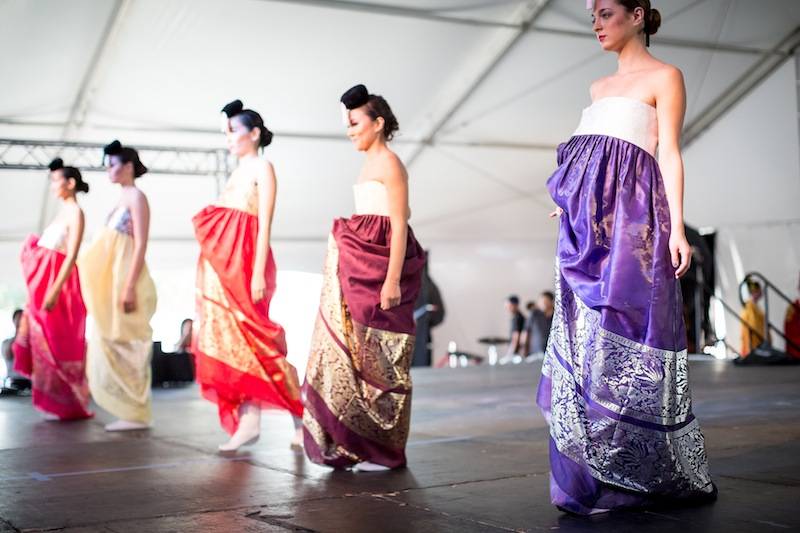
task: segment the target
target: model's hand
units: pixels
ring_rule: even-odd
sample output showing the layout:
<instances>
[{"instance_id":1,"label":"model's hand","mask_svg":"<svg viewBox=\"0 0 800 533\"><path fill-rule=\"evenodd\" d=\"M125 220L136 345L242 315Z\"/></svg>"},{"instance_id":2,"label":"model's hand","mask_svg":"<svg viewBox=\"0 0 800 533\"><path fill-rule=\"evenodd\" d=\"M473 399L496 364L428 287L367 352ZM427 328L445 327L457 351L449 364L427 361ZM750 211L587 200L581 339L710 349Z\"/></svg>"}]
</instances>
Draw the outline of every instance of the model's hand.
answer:
<instances>
[{"instance_id":1,"label":"model's hand","mask_svg":"<svg viewBox=\"0 0 800 533\"><path fill-rule=\"evenodd\" d=\"M60 290L55 289L51 287L47 292L43 304L43 306L46 311L51 311L57 302L60 292Z\"/></svg>"},{"instance_id":2,"label":"model's hand","mask_svg":"<svg viewBox=\"0 0 800 533\"><path fill-rule=\"evenodd\" d=\"M671 233L669 241L669 247L672 265L676 270L675 275L676 279L683 277L686 273L691 265L692 249L687 240L683 231L678 230Z\"/></svg>"},{"instance_id":3,"label":"model's hand","mask_svg":"<svg viewBox=\"0 0 800 533\"><path fill-rule=\"evenodd\" d=\"M400 304L401 300L401 291L399 282L386 280L382 287L380 297L380 305L382 310L388 310Z\"/></svg>"},{"instance_id":4,"label":"model's hand","mask_svg":"<svg viewBox=\"0 0 800 533\"><path fill-rule=\"evenodd\" d=\"M558 207L548 215L550 216L548 217L553 218L560 217L563 213L563 209L559 207Z\"/></svg>"},{"instance_id":5,"label":"model's hand","mask_svg":"<svg viewBox=\"0 0 800 533\"><path fill-rule=\"evenodd\" d=\"M264 277L260 276L254 275L251 281L251 296L253 303L258 303L266 297L266 285Z\"/></svg>"},{"instance_id":6,"label":"model's hand","mask_svg":"<svg viewBox=\"0 0 800 533\"><path fill-rule=\"evenodd\" d=\"M129 288L125 290L124 289L120 304L122 308L125 313L130 313L135 311L137 306L136 295L134 288Z\"/></svg>"}]
</instances>

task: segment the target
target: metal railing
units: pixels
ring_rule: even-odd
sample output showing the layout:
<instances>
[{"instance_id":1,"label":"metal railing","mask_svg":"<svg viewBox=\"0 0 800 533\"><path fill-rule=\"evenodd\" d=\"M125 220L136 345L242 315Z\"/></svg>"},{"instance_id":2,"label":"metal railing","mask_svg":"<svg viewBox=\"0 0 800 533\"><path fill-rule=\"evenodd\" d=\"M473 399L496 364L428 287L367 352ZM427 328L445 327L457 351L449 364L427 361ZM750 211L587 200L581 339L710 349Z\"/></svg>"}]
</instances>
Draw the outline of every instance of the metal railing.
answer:
<instances>
[{"instance_id":1,"label":"metal railing","mask_svg":"<svg viewBox=\"0 0 800 533\"><path fill-rule=\"evenodd\" d=\"M97 143L58 141L41 141L21 139L0 139L0 170L47 170L50 161L56 157L61 157L68 164L86 171L105 172L106 168L103 164L103 144ZM150 174L160 174L215 177L219 183L224 183L228 172L228 155L226 150L185 147L135 145Z\"/></svg>"}]
</instances>

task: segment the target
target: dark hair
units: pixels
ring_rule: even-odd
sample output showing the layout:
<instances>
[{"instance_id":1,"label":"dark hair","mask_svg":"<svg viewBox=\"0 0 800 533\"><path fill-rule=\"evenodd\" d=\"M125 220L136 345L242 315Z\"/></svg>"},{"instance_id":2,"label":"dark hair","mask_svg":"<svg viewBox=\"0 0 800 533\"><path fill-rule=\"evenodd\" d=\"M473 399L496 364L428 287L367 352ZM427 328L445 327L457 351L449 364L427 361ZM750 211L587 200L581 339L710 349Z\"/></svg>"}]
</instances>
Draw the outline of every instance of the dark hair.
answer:
<instances>
[{"instance_id":1,"label":"dark hair","mask_svg":"<svg viewBox=\"0 0 800 533\"><path fill-rule=\"evenodd\" d=\"M508 302L514 305L519 305L519 303L520 301L518 296L516 295L510 295L507 299Z\"/></svg>"},{"instance_id":2,"label":"dark hair","mask_svg":"<svg viewBox=\"0 0 800 533\"><path fill-rule=\"evenodd\" d=\"M644 24L643 31L645 35L646 43L648 47L650 43L650 36L656 34L661 24L661 13L656 9L652 8L650 0L615 0L628 11L632 12L637 8L642 8L644 11Z\"/></svg>"},{"instance_id":3,"label":"dark hair","mask_svg":"<svg viewBox=\"0 0 800 533\"><path fill-rule=\"evenodd\" d=\"M75 188L76 192L89 193L89 185L84 181L80 172L77 168L69 166L64 166L64 161L60 158L55 158L48 166L49 170L52 172L60 170L65 179L71 179L75 181Z\"/></svg>"},{"instance_id":4,"label":"dark hair","mask_svg":"<svg viewBox=\"0 0 800 533\"><path fill-rule=\"evenodd\" d=\"M115 156L119 157L123 164L132 163L134 171L134 178L138 178L148 172L147 167L141 162L137 150L131 147L123 146L118 140L114 140L109 144L104 147L104 161L105 163L106 157Z\"/></svg>"},{"instance_id":5,"label":"dark hair","mask_svg":"<svg viewBox=\"0 0 800 533\"><path fill-rule=\"evenodd\" d=\"M548 298L552 301L556 300L555 299L554 293L550 291L543 291L540 296L544 296Z\"/></svg>"},{"instance_id":6,"label":"dark hair","mask_svg":"<svg viewBox=\"0 0 800 533\"><path fill-rule=\"evenodd\" d=\"M391 141L396 133L399 129L399 123L388 103L381 95L371 94L362 83L351 88L342 95L340 100L348 110L355 109L359 107L366 106L366 113L373 121L380 117L384 119L383 133L386 141Z\"/></svg>"},{"instance_id":7,"label":"dark hair","mask_svg":"<svg viewBox=\"0 0 800 533\"><path fill-rule=\"evenodd\" d=\"M23 310L19 308L18 308L14 310L12 314L12 321L17 319L17 317L21 315L23 312Z\"/></svg>"},{"instance_id":8,"label":"dark hair","mask_svg":"<svg viewBox=\"0 0 800 533\"><path fill-rule=\"evenodd\" d=\"M265 126L264 121L259 113L251 109L245 109L242 101L237 99L225 105L221 111L225 116L229 120L237 116L241 123L250 131L258 126L260 132L259 147L263 148L267 146L271 143L274 134Z\"/></svg>"},{"instance_id":9,"label":"dark hair","mask_svg":"<svg viewBox=\"0 0 800 533\"><path fill-rule=\"evenodd\" d=\"M747 284L748 291L752 294L753 292L760 291L762 287L761 286L760 282L756 281L757 280L748 279L746 284Z\"/></svg>"}]
</instances>

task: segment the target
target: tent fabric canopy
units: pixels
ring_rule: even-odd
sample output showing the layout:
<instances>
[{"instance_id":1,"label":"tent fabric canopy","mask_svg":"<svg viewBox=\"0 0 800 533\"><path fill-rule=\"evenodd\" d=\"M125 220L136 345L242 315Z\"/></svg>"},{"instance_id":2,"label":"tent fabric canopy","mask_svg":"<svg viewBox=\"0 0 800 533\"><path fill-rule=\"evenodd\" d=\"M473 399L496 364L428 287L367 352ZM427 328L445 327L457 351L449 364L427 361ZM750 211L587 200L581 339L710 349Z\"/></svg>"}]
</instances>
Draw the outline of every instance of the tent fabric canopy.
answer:
<instances>
[{"instance_id":1,"label":"tent fabric canopy","mask_svg":"<svg viewBox=\"0 0 800 533\"><path fill-rule=\"evenodd\" d=\"M119 137L127 143L218 148L225 144L217 129L219 107L235 97L261 112L277 138L266 154L275 162L282 187L275 238L322 238L332 217L347 212L351 204L349 186L358 171L359 156L346 144L336 105L342 90L359 81L387 98L400 120L401 132L395 147L409 161L415 222L419 232L438 239L460 239L478 234L523 240L552 238L551 228L532 214L548 210L544 181L554 165L554 147L569 136L588 100L589 82L614 70L614 57L601 52L591 33L590 17L582 2L569 0L533 1L499 0L331 1L93 0L12 0L1 5L0 66L8 74L0 103L0 133L3 137L102 142ZM688 95L687 125L691 123L800 24L800 13L794 1L672 0L655 2L665 20L652 42L652 53L684 70ZM26 195L25 212L44 207L46 194ZM9 216L0 230L6 238L18 238L16 216ZM180 181L193 198L199 196L193 182L206 182L206 176ZM161 234L190 238L188 224ZM165 194L160 183L146 183L154 195ZM198 206L210 198L196 198Z\"/></svg>"}]
</instances>

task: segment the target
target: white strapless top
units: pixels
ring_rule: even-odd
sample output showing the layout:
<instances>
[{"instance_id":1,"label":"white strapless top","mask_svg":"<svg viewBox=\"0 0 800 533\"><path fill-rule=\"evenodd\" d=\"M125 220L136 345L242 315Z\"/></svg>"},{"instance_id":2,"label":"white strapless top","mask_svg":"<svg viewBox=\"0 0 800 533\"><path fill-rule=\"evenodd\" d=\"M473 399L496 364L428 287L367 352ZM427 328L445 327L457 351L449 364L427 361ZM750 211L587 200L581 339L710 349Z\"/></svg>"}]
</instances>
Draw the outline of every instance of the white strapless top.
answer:
<instances>
[{"instance_id":1,"label":"white strapless top","mask_svg":"<svg viewBox=\"0 0 800 533\"><path fill-rule=\"evenodd\" d=\"M68 233L67 226L60 222L56 221L47 226L41 235L38 241L38 245L41 247L56 251L62 252L66 252L66 241Z\"/></svg>"},{"instance_id":2,"label":"white strapless top","mask_svg":"<svg viewBox=\"0 0 800 533\"><path fill-rule=\"evenodd\" d=\"M658 126L656 110L653 106L633 98L623 97L605 97L597 100L583 110L579 126L573 135L602 135L618 138L636 145L643 149L655 157L658 140Z\"/></svg>"},{"instance_id":3,"label":"white strapless top","mask_svg":"<svg viewBox=\"0 0 800 533\"><path fill-rule=\"evenodd\" d=\"M370 180L353 185L355 201L355 214L360 215L370 215L389 216L388 195L385 185L378 181Z\"/></svg>"}]
</instances>

